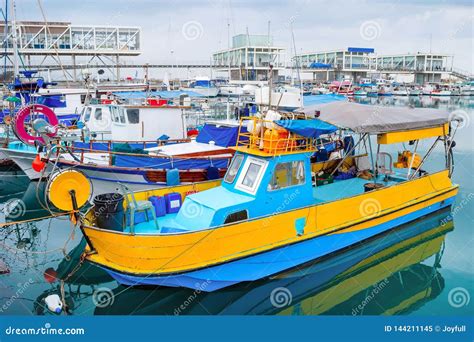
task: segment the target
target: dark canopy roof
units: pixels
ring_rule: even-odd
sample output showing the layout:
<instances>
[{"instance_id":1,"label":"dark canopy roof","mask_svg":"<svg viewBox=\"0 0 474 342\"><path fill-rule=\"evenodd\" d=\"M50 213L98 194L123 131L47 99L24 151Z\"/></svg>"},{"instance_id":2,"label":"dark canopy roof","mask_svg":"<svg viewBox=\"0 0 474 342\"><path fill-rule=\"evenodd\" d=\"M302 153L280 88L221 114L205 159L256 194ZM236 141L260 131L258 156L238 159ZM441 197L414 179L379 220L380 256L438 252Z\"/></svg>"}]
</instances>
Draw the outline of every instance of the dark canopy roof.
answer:
<instances>
[{"instance_id":1,"label":"dark canopy roof","mask_svg":"<svg viewBox=\"0 0 474 342\"><path fill-rule=\"evenodd\" d=\"M349 129L357 133L380 133L418 129L433 127L442 125L449 122L449 112L437 109L425 108L390 107L367 105L350 102L339 101L330 103L312 105L299 110L312 118L318 109L320 113L319 119L336 126L340 128Z\"/></svg>"}]
</instances>

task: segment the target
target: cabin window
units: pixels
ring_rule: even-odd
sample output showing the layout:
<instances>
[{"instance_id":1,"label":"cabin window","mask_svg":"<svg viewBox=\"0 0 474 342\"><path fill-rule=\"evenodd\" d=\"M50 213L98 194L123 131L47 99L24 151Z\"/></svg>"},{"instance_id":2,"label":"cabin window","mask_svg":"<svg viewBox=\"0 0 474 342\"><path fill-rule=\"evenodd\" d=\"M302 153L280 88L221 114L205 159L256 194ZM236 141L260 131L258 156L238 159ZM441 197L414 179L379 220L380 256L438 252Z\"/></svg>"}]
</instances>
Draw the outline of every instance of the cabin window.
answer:
<instances>
[{"instance_id":1,"label":"cabin window","mask_svg":"<svg viewBox=\"0 0 474 342\"><path fill-rule=\"evenodd\" d=\"M234 180L237 174L243 160L243 155L239 154L234 157L234 158L231 163L230 167L229 167L224 179L225 182L229 183L233 183Z\"/></svg>"},{"instance_id":2,"label":"cabin window","mask_svg":"<svg viewBox=\"0 0 474 342\"><path fill-rule=\"evenodd\" d=\"M267 160L251 157L247 157L246 161L243 167L236 184L235 188L253 195L257 192L259 185L268 164Z\"/></svg>"},{"instance_id":3,"label":"cabin window","mask_svg":"<svg viewBox=\"0 0 474 342\"><path fill-rule=\"evenodd\" d=\"M84 113L83 120L84 122L88 122L90 120L91 112L91 107L86 107Z\"/></svg>"},{"instance_id":4,"label":"cabin window","mask_svg":"<svg viewBox=\"0 0 474 342\"><path fill-rule=\"evenodd\" d=\"M95 120L100 121L102 121L102 108L96 108L94 114L94 116Z\"/></svg>"},{"instance_id":5,"label":"cabin window","mask_svg":"<svg viewBox=\"0 0 474 342\"><path fill-rule=\"evenodd\" d=\"M294 161L292 162L278 163L275 167L269 186L269 190L276 190L305 183L305 178L304 161Z\"/></svg>"},{"instance_id":6,"label":"cabin window","mask_svg":"<svg viewBox=\"0 0 474 342\"><path fill-rule=\"evenodd\" d=\"M252 188L254 185L257 179L257 177L262 166L256 163L250 163L249 167L248 167L244 178L242 182L242 185Z\"/></svg>"},{"instance_id":7,"label":"cabin window","mask_svg":"<svg viewBox=\"0 0 474 342\"><path fill-rule=\"evenodd\" d=\"M124 115L124 110L120 108L117 108L117 113L119 121L118 122L122 123L126 123L125 114Z\"/></svg>"},{"instance_id":8,"label":"cabin window","mask_svg":"<svg viewBox=\"0 0 474 342\"><path fill-rule=\"evenodd\" d=\"M224 224L228 224L236 222L243 221L248 219L248 214L247 210L243 210L229 214L226 218L224 222Z\"/></svg>"},{"instance_id":9,"label":"cabin window","mask_svg":"<svg viewBox=\"0 0 474 342\"><path fill-rule=\"evenodd\" d=\"M130 124L138 124L139 122L139 109L135 108L136 109L127 109L127 113L128 121Z\"/></svg>"}]
</instances>

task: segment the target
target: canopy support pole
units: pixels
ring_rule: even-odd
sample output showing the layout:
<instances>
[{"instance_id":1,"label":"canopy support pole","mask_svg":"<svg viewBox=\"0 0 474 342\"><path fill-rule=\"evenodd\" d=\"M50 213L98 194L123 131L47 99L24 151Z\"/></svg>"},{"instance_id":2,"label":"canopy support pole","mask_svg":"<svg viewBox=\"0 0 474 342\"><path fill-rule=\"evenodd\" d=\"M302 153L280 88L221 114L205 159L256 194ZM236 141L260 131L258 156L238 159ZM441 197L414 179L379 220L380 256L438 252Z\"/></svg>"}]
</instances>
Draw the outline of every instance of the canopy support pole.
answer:
<instances>
[{"instance_id":1,"label":"canopy support pole","mask_svg":"<svg viewBox=\"0 0 474 342\"><path fill-rule=\"evenodd\" d=\"M420 170L424 163L436 146L440 139L440 137L438 137L434 142L423 158L420 164L411 176L410 176L409 180L413 179L418 171Z\"/></svg>"},{"instance_id":2,"label":"canopy support pole","mask_svg":"<svg viewBox=\"0 0 474 342\"><path fill-rule=\"evenodd\" d=\"M368 135L368 143L370 151L371 162L372 170L373 174L374 184L376 184L376 173L373 155L373 151L371 142L370 137L370 135Z\"/></svg>"},{"instance_id":3,"label":"canopy support pole","mask_svg":"<svg viewBox=\"0 0 474 342\"><path fill-rule=\"evenodd\" d=\"M415 160L415 156L417 151L419 140L416 140L416 141L412 157L411 158L409 168L408 167L407 179L410 179L410 175L414 160Z\"/></svg>"}]
</instances>

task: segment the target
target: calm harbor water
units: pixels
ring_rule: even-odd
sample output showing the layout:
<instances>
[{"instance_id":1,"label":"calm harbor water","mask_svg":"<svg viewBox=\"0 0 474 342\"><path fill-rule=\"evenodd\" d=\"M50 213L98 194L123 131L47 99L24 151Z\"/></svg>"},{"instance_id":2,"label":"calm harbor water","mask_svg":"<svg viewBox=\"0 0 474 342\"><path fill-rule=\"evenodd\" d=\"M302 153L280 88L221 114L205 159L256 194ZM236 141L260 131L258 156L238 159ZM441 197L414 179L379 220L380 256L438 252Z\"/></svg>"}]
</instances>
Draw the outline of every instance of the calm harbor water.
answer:
<instances>
[{"instance_id":1,"label":"calm harbor water","mask_svg":"<svg viewBox=\"0 0 474 342\"><path fill-rule=\"evenodd\" d=\"M155 314L172 315L203 314L355 315L465 315L472 314L474 303L470 298L474 293L473 225L474 199L473 168L473 113L474 99L461 97L453 98L404 98L386 97L355 99L359 102L391 106L433 107L457 112L466 119L456 136L454 181L461 186L455 206L399 228L389 233L298 269L269 279L235 286L213 293L194 291L189 289L149 287L132 288L121 286L100 269L86 262L77 268L84 243L79 230L73 228L66 217L15 224L0 228L0 315L50 315L44 299L51 294L60 294L62 278L65 298L72 315L133 314ZM18 171L7 169L0 174L0 207L11 209L1 210L0 222L28 220L49 215L41 203L44 196L42 184L32 183ZM444 165L443 151L437 150L432 156L431 165ZM422 145L425 151L429 145Z\"/></svg>"}]
</instances>

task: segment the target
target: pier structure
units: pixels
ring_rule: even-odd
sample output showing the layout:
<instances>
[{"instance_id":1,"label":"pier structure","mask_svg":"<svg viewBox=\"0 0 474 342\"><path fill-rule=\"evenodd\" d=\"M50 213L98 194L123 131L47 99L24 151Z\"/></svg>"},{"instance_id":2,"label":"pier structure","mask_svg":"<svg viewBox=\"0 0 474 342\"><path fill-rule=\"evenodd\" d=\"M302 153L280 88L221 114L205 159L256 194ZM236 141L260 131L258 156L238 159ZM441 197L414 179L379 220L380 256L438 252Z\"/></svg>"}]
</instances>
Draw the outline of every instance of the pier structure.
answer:
<instances>
[{"instance_id":1,"label":"pier structure","mask_svg":"<svg viewBox=\"0 0 474 342\"><path fill-rule=\"evenodd\" d=\"M137 27L120 26L76 25L69 22L50 22L20 21L13 24L9 22L0 22L0 36L4 46L1 51L4 67L4 73L14 65L13 55L17 52L20 69L44 69L44 65L52 64L64 71L65 76L77 81L77 71L83 65L94 63L103 64L105 68L109 69L116 78L120 80L120 58L126 56L138 56L141 52L141 29ZM78 64L78 58L86 59ZM109 68L112 63L116 68ZM62 68L63 64L70 66Z\"/></svg>"},{"instance_id":2,"label":"pier structure","mask_svg":"<svg viewBox=\"0 0 474 342\"><path fill-rule=\"evenodd\" d=\"M373 48L368 48L348 47L350 48L321 52L299 54L292 59L293 67L299 67L302 73L312 73L313 80L334 80L351 79L355 80L364 77L374 69L372 57L375 51Z\"/></svg>"},{"instance_id":3,"label":"pier structure","mask_svg":"<svg viewBox=\"0 0 474 342\"><path fill-rule=\"evenodd\" d=\"M415 83L422 84L428 82L439 82L443 79L452 78L463 80L472 80L472 73L453 68L454 55L418 52L414 53L387 55L376 55L374 48L362 48L348 47L350 48L333 51L300 54L292 59L293 67L299 66L302 73L310 73L314 81L351 79L356 82L361 78L372 78L381 77L390 78L400 82Z\"/></svg>"},{"instance_id":4,"label":"pier structure","mask_svg":"<svg viewBox=\"0 0 474 342\"><path fill-rule=\"evenodd\" d=\"M232 37L232 47L217 52L212 55L213 67L218 71L230 73L230 82L237 82L256 83L268 80L270 66L272 66L273 79L277 79L280 72L286 69L286 51L284 47L278 47L273 44L273 38L268 35L258 35L240 34Z\"/></svg>"}]
</instances>

